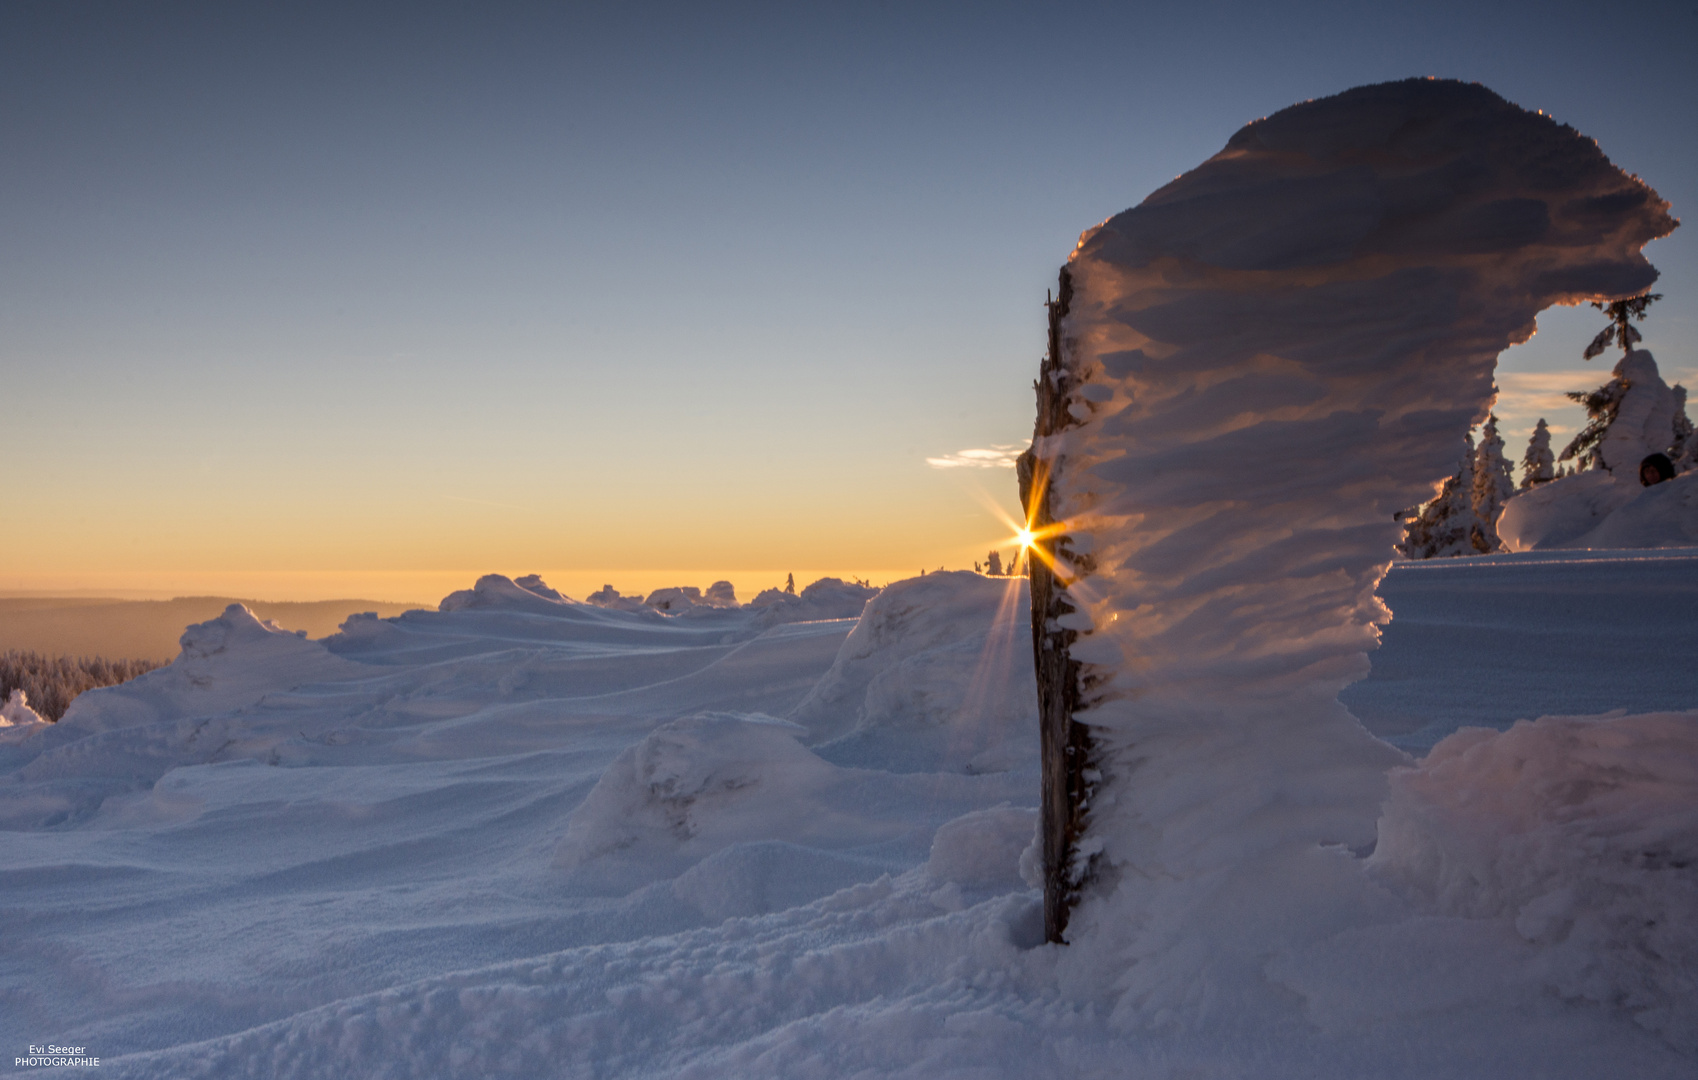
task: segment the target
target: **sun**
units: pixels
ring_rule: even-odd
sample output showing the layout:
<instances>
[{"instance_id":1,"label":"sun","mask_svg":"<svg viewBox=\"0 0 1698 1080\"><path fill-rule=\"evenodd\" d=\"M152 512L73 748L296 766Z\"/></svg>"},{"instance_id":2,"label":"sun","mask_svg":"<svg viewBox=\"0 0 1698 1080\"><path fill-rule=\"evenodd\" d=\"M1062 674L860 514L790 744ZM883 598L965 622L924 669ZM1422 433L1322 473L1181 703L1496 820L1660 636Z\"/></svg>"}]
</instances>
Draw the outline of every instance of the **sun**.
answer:
<instances>
[{"instance_id":1,"label":"sun","mask_svg":"<svg viewBox=\"0 0 1698 1080\"><path fill-rule=\"evenodd\" d=\"M1036 537L1030 529L1022 528L1016 531L1015 539L1021 548L1030 548L1036 541Z\"/></svg>"}]
</instances>

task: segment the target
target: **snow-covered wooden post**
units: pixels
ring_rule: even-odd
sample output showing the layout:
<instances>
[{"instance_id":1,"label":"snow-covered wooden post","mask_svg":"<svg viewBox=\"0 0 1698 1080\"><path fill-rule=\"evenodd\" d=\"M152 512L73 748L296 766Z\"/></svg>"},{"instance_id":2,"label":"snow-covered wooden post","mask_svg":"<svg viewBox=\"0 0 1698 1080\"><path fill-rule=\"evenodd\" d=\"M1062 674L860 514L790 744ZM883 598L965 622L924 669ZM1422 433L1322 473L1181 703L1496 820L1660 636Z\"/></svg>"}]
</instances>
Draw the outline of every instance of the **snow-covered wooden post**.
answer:
<instances>
[{"instance_id":1,"label":"snow-covered wooden post","mask_svg":"<svg viewBox=\"0 0 1698 1080\"><path fill-rule=\"evenodd\" d=\"M1061 944L1087 865L1078 852L1089 795L1088 773L1092 757L1089 731L1073 718L1080 701L1080 665L1068 653L1077 632L1059 625L1058 620L1076 611L1057 576L1057 552L1065 547L1065 534L1058 533L1049 497L1048 477L1053 461L1037 456L1043 439L1077 423L1066 407L1074 379L1061 362L1061 324L1068 312L1072 291L1069 270L1061 269L1058 296L1048 302L1048 351L1034 386L1038 403L1033 445L1017 462L1021 501L1030 531L1037 537L1026 557L1030 585L1032 642L1039 701L1042 765L1041 815L1043 836L1045 940Z\"/></svg>"}]
</instances>

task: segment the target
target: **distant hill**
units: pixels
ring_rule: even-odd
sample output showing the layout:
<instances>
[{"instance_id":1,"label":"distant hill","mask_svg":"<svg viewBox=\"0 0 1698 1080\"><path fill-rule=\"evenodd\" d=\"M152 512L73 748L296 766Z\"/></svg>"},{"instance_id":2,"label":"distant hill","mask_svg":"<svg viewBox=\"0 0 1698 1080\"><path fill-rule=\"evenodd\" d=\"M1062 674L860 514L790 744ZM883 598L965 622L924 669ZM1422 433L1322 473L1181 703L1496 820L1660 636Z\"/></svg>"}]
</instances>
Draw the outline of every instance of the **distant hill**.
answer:
<instances>
[{"instance_id":1,"label":"distant hill","mask_svg":"<svg viewBox=\"0 0 1698 1080\"><path fill-rule=\"evenodd\" d=\"M258 616L292 630L305 630L311 639L332 635L350 614L370 611L386 617L417 608L435 609L435 605L345 599L310 602L273 602L224 597L184 597L163 601L140 601L102 598L0 597L0 651L19 648L51 656L91 656L169 661L179 653L178 641L186 626L215 618L231 603L243 603Z\"/></svg>"}]
</instances>

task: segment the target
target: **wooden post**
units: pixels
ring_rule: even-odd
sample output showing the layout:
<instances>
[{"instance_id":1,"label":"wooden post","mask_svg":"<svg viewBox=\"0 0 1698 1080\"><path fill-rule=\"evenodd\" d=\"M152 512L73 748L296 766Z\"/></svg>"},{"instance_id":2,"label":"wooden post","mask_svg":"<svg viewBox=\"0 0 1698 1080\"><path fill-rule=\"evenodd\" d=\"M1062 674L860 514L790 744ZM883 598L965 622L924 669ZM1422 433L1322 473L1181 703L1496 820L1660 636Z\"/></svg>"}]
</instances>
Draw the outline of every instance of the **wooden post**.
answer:
<instances>
[{"instance_id":1,"label":"wooden post","mask_svg":"<svg viewBox=\"0 0 1698 1080\"><path fill-rule=\"evenodd\" d=\"M1077 858L1090 792L1086 774L1095 755L1087 728L1073 719L1080 704L1080 665L1069 654L1078 632L1058 627L1054 619L1076 610L1065 597L1066 581L1058 580L1054 555L1067 543L1065 533L1056 533L1048 480L1062 460L1037 456L1039 440L1077 424L1067 409L1067 398L1077 380L1062 364L1061 324L1068 312L1073 293L1069 271L1061 269L1058 297L1046 302L1049 318L1048 351L1034 385L1038 402L1033 445L1016 463L1021 495L1029 529L1039 537L1026 557L1031 599L1031 625L1039 704L1042 763L1041 815L1043 836L1045 933L1047 942L1064 943L1068 919L1091 869Z\"/></svg>"}]
</instances>

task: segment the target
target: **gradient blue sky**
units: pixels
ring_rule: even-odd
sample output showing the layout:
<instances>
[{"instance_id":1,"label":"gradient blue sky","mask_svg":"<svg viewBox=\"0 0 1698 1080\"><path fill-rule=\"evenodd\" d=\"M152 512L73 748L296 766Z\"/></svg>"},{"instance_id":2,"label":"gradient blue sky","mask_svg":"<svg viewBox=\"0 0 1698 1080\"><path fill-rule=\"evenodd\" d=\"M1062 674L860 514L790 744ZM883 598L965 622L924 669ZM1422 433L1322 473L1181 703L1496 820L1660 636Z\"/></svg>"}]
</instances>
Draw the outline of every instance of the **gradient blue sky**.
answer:
<instances>
[{"instance_id":1,"label":"gradient blue sky","mask_svg":"<svg viewBox=\"0 0 1698 1080\"><path fill-rule=\"evenodd\" d=\"M1215 153L1241 124L1300 100L1412 74L1472 79L1580 129L1684 212L1698 200L1698 7L1640 4L1629 17L1581 4L805 5L291 5L9 3L0 8L0 452L4 453L0 588L431 600L482 572L540 572L575 596L607 579L627 592L729 576L746 595L785 571L892 576L969 563L1006 532L985 503L1015 509L1010 470L931 468L925 459L1024 441L1032 422L1030 382L1043 347L1043 295L1080 233ZM1601 383L1608 366L1578 360L1597 313L1548 313L1535 340L1504 357L1504 413L1516 456L1537 414L1571 427L1552 395ZM1644 326L1669 378L1698 379L1698 239L1690 225L1648 249L1667 297Z\"/></svg>"}]
</instances>

